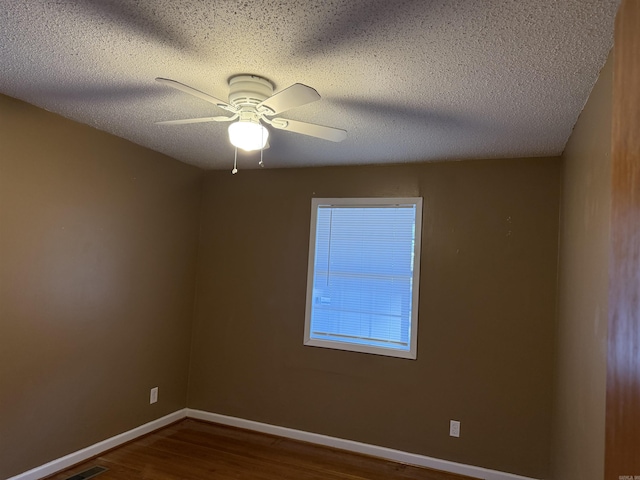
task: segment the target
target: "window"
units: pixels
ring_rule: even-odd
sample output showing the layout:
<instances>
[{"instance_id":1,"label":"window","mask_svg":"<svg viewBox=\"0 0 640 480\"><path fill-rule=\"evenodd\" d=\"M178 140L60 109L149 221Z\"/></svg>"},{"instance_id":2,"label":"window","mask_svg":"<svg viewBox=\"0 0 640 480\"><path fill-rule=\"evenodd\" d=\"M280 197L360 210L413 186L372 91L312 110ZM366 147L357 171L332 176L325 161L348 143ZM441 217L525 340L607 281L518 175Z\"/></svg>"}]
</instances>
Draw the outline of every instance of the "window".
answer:
<instances>
[{"instance_id":1,"label":"window","mask_svg":"<svg viewBox=\"0 0 640 480\"><path fill-rule=\"evenodd\" d=\"M422 198L354 198L350 199L312 199L312 210L305 329L305 345L416 359L417 346L417 326L422 205Z\"/></svg>"}]
</instances>

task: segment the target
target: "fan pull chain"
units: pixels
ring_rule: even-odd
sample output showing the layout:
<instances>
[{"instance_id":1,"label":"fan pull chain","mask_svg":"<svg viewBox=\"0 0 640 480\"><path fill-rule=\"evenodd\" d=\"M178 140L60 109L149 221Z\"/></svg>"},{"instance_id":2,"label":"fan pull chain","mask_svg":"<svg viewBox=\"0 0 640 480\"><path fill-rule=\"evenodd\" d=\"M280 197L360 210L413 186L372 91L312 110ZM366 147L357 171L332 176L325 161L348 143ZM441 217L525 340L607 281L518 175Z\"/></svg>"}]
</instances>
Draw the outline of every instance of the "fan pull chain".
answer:
<instances>
[{"instance_id":1,"label":"fan pull chain","mask_svg":"<svg viewBox=\"0 0 640 480\"><path fill-rule=\"evenodd\" d=\"M259 165L260 167L264 167L263 160L264 140L264 129L262 129L261 132L261 142L263 146L261 147L260 154L260 158Z\"/></svg>"},{"instance_id":2,"label":"fan pull chain","mask_svg":"<svg viewBox=\"0 0 640 480\"><path fill-rule=\"evenodd\" d=\"M234 164L234 168L233 168L231 173L235 175L238 172L237 167L237 147L235 147Z\"/></svg>"}]
</instances>

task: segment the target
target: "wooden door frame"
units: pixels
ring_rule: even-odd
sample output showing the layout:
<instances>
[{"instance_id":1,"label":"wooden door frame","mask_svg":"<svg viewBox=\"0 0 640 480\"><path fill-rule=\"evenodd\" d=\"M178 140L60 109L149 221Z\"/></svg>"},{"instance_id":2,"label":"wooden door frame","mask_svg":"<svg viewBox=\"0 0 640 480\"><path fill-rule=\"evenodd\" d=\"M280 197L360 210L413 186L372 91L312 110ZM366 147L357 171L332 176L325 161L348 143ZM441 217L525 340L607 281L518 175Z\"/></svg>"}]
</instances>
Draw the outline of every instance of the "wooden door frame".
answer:
<instances>
[{"instance_id":1,"label":"wooden door frame","mask_svg":"<svg viewBox=\"0 0 640 480\"><path fill-rule=\"evenodd\" d=\"M609 314L608 337L605 454L605 480L640 479L640 0L622 0L615 25L612 137L611 241L609 276Z\"/></svg>"}]
</instances>

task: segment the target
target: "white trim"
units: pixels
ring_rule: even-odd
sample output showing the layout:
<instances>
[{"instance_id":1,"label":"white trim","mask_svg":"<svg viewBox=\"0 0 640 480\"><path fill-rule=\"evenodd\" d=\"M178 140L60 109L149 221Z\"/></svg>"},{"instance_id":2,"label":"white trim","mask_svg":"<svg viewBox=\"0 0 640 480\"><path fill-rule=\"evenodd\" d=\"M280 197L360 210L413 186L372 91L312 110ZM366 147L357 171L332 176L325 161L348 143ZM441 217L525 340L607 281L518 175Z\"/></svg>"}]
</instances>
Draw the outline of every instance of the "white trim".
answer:
<instances>
[{"instance_id":1,"label":"white trim","mask_svg":"<svg viewBox=\"0 0 640 480\"><path fill-rule=\"evenodd\" d=\"M185 418L191 418L255 431L279 436L386 459L398 462L430 468L456 474L465 475L486 480L537 480L532 478L449 461L339 438L228 416L194 409L185 408L90 446L8 479L9 480L37 480L54 474L118 446Z\"/></svg>"},{"instance_id":2,"label":"white trim","mask_svg":"<svg viewBox=\"0 0 640 480\"><path fill-rule=\"evenodd\" d=\"M165 416L120 434L82 449L10 478L7 480L37 480L51 475L96 456L104 452L136 438L145 435L179 420L187 417L187 409L182 409Z\"/></svg>"},{"instance_id":3,"label":"white trim","mask_svg":"<svg viewBox=\"0 0 640 480\"><path fill-rule=\"evenodd\" d=\"M308 432L263 423L199 410L187 408L187 417L192 418L279 436L382 458L398 462L430 468L456 474L465 475L486 480L536 480L529 477L453 462L364 443Z\"/></svg>"}]
</instances>

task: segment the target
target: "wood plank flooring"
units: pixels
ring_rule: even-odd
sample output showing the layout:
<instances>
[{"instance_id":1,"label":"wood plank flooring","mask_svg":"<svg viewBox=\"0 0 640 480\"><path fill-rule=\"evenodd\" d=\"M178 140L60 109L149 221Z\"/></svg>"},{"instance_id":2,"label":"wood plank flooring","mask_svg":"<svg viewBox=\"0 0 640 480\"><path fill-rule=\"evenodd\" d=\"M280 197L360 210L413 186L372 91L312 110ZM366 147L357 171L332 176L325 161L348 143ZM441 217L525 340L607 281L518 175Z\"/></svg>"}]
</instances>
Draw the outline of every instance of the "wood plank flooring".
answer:
<instances>
[{"instance_id":1,"label":"wood plank flooring","mask_svg":"<svg viewBox=\"0 0 640 480\"><path fill-rule=\"evenodd\" d=\"M97 480L289 480L465 480L471 478L429 469L416 467L270 435L190 419L186 419L127 444L107 452L100 456L52 476L48 480L64 480L73 475L95 466L103 466L110 470L93 477Z\"/></svg>"}]
</instances>

